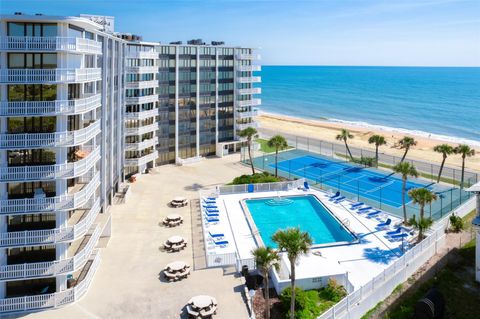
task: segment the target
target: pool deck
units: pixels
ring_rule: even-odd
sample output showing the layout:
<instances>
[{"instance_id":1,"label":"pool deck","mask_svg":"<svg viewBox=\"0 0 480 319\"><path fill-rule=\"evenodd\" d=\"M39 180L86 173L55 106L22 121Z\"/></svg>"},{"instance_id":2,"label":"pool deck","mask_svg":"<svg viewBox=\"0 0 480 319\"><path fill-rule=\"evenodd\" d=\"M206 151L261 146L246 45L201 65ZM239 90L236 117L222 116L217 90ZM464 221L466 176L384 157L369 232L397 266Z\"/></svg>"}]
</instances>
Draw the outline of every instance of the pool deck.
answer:
<instances>
[{"instance_id":1,"label":"pool deck","mask_svg":"<svg viewBox=\"0 0 480 319\"><path fill-rule=\"evenodd\" d=\"M312 252L320 252L321 256L310 254L301 257L296 274L298 279L316 277L347 271L349 280L354 287L358 288L380 273L392 262L401 255L402 241L391 242L384 237L387 230L379 231L374 228L380 222L375 219L369 219L349 209L349 202L345 201L339 204L328 201L327 192L312 190L306 191L294 189L289 191L248 193L225 195L221 195L218 200L226 209L229 222L228 228L222 227L234 240L234 244L240 259L252 259L251 250L258 246L241 204L242 200L256 198L313 194L341 221L345 222L350 230L356 234L360 240L358 244L312 248ZM287 279L290 271L288 268L280 270L279 274L281 279ZM394 216L390 216L393 225L397 224L402 221Z\"/></svg>"}]
</instances>

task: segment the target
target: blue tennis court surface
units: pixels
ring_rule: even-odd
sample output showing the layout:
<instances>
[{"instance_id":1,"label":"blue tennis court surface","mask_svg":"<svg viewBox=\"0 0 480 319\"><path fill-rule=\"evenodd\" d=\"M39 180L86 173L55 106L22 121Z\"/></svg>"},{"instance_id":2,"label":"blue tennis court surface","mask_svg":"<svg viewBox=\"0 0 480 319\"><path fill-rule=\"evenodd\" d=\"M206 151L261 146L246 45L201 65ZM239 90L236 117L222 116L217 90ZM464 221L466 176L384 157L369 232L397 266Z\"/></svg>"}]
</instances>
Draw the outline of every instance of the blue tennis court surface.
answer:
<instances>
[{"instance_id":1,"label":"blue tennis court surface","mask_svg":"<svg viewBox=\"0 0 480 319\"><path fill-rule=\"evenodd\" d=\"M330 186L335 189L343 190L353 194L359 194L363 197L382 202L390 206L397 208L402 207L402 179L395 176L368 169L342 162L337 162L314 156L306 155L278 162L278 169L298 177L303 177L317 183ZM407 181L406 187L407 191L413 188L426 187L428 188L429 184L421 184L417 182ZM406 195L406 204L412 200ZM270 167L275 168L275 164L269 164Z\"/></svg>"}]
</instances>

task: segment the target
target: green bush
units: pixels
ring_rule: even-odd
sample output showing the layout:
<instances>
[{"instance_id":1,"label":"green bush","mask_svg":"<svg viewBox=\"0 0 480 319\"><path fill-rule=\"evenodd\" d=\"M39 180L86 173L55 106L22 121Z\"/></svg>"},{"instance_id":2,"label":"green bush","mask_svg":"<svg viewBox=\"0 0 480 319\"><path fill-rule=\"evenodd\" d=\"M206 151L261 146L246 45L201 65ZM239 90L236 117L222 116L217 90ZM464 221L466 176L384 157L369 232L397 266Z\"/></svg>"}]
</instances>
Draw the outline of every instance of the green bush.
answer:
<instances>
[{"instance_id":1,"label":"green bush","mask_svg":"<svg viewBox=\"0 0 480 319\"><path fill-rule=\"evenodd\" d=\"M454 214L452 214L449 219L450 220L451 228L454 232L460 232L464 227L463 219L460 217Z\"/></svg>"},{"instance_id":2,"label":"green bush","mask_svg":"<svg viewBox=\"0 0 480 319\"><path fill-rule=\"evenodd\" d=\"M330 279L327 286L321 289L320 290L320 295L323 299L331 301L338 302L342 299L347 295L347 293L344 287L338 284L335 280L331 279Z\"/></svg>"},{"instance_id":3,"label":"green bush","mask_svg":"<svg viewBox=\"0 0 480 319\"><path fill-rule=\"evenodd\" d=\"M296 288L295 309L295 318L300 319L311 319L315 318L320 314L321 310L319 306L320 301L318 293L316 290L305 291L300 288ZM290 286L281 293L280 298L281 303L283 311L285 314L285 318L288 318L290 313L291 291Z\"/></svg>"},{"instance_id":4,"label":"green bush","mask_svg":"<svg viewBox=\"0 0 480 319\"><path fill-rule=\"evenodd\" d=\"M280 179L272 175L267 172L262 172L264 173L258 173L251 175L242 175L238 177L237 177L229 184L232 185L246 184L265 183L269 183L276 182L280 181Z\"/></svg>"}]
</instances>

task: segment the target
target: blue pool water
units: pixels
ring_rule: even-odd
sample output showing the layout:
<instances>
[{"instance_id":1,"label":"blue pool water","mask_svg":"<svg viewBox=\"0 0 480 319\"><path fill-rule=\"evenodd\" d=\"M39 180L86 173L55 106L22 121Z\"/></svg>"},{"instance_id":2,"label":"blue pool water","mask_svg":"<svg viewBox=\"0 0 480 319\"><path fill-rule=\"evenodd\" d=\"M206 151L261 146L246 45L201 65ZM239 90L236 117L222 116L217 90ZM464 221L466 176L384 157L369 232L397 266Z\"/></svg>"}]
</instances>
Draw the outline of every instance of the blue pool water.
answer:
<instances>
[{"instance_id":1,"label":"blue pool water","mask_svg":"<svg viewBox=\"0 0 480 319\"><path fill-rule=\"evenodd\" d=\"M303 156L292 159L278 162L278 169L289 173L298 177L303 177L324 185L332 186L332 188L343 190L353 194L359 194L363 197L378 201L391 206L397 208L402 206L402 180L396 176L386 174L370 169L366 169L343 162L338 162L315 156ZM407 191L413 188L428 187L428 184L421 184L417 182L407 181L406 187ZM406 204L412 200L406 195ZM270 164L270 167L274 168L276 164Z\"/></svg>"},{"instance_id":2,"label":"blue pool water","mask_svg":"<svg viewBox=\"0 0 480 319\"><path fill-rule=\"evenodd\" d=\"M349 242L355 239L353 235L344 228L340 223L318 200L314 195L308 195L304 196L287 196L281 198L282 203L276 204L274 198L267 198L246 200L245 202L265 245L272 247L277 247L270 237L278 230L290 227L299 227L301 230L309 233L313 240L313 245L327 244L339 242Z\"/></svg>"}]
</instances>

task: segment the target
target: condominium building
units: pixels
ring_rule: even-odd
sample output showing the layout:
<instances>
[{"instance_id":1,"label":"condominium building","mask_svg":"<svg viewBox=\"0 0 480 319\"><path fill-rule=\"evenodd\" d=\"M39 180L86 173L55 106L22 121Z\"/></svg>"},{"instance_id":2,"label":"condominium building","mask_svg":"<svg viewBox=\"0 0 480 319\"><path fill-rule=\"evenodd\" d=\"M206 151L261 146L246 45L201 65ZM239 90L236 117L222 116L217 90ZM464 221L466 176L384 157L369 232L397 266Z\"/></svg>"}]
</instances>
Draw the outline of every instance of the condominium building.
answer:
<instances>
[{"instance_id":1,"label":"condominium building","mask_svg":"<svg viewBox=\"0 0 480 319\"><path fill-rule=\"evenodd\" d=\"M251 62L258 58L250 48L225 47L219 43L206 45L197 40L184 45L177 43L165 45L122 36L113 32L114 18L93 16L65 17L17 14L0 16L0 309L0 313L34 310L61 306L75 301L86 292L100 261L99 238L111 236L111 221L109 210L113 197L126 176L144 172L147 168L167 163L183 164L210 155L222 156L243 143L238 137L238 131L257 124L254 120L260 100L252 97L261 90L252 86L261 79L252 75L261 68Z\"/></svg>"}]
</instances>

